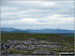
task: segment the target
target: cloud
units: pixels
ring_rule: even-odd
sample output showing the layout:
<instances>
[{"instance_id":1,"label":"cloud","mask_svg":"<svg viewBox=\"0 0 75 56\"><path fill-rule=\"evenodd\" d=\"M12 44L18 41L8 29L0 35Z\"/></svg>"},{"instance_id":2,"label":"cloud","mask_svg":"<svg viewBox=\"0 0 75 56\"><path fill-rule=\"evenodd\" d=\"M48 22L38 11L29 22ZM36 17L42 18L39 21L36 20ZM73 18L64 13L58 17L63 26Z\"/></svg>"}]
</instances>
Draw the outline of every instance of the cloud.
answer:
<instances>
[{"instance_id":1,"label":"cloud","mask_svg":"<svg viewBox=\"0 0 75 56\"><path fill-rule=\"evenodd\" d=\"M2 14L3 12L7 12L11 11L9 12L13 11L17 11L18 9L15 7L11 7L11 8L8 6L1 6L1 10Z\"/></svg>"},{"instance_id":2,"label":"cloud","mask_svg":"<svg viewBox=\"0 0 75 56\"><path fill-rule=\"evenodd\" d=\"M28 18L25 18L17 20L12 20L2 21L1 25L2 24L8 24L6 25L11 24L32 24L37 23L37 20L36 19Z\"/></svg>"},{"instance_id":3,"label":"cloud","mask_svg":"<svg viewBox=\"0 0 75 56\"><path fill-rule=\"evenodd\" d=\"M58 22L56 23L61 22L59 23L64 22L69 22L67 21L72 22L74 21L74 18L72 17L66 17L66 18L64 17L69 15L65 15L56 14L43 18L38 19L39 21L44 22Z\"/></svg>"},{"instance_id":4,"label":"cloud","mask_svg":"<svg viewBox=\"0 0 75 56\"><path fill-rule=\"evenodd\" d=\"M32 24L37 23L37 20L36 19L28 18L22 18L24 19L16 20L15 23L27 24Z\"/></svg>"},{"instance_id":5,"label":"cloud","mask_svg":"<svg viewBox=\"0 0 75 56\"><path fill-rule=\"evenodd\" d=\"M74 2L66 1L5 1L1 3L1 26L4 27L11 27L23 29L31 29L29 28L34 29L42 29L46 28L53 29L59 29L57 28L61 29L60 28L64 29L62 28L67 29L75 29L73 28L74 26Z\"/></svg>"},{"instance_id":6,"label":"cloud","mask_svg":"<svg viewBox=\"0 0 75 56\"><path fill-rule=\"evenodd\" d=\"M11 1L13 2L9 1L7 2L0 7L3 7L2 11L6 11L6 14L5 12L4 14L3 12L3 17L8 14L8 13L11 15L4 17L6 18L7 17L11 17L12 15L11 14L14 13L13 16L13 17L17 16L18 18L20 15L24 15L26 17L30 17L31 19L31 17L36 18L45 17L50 15L51 14L63 14L71 16L73 16L74 12L74 4L75 3L71 2L66 1L68 2L64 1L61 1L63 2L59 1L58 2L56 1ZM6 10L5 8L7 7L7 11L8 10L7 12ZM64 5L63 6L63 4L64 4ZM19 14L19 15L18 16L18 14ZM30 16L28 16L28 15L29 15ZM34 17L34 15L35 15L35 16ZM3 18L3 19L4 19L5 18Z\"/></svg>"},{"instance_id":7,"label":"cloud","mask_svg":"<svg viewBox=\"0 0 75 56\"><path fill-rule=\"evenodd\" d=\"M2 21L2 25L6 25L7 22L7 26L10 25L16 26L20 26L21 25L22 27L26 26L29 30L31 25L31 28L35 29L33 28L38 27L36 28L41 29L41 27L45 28L63 28L59 26L63 26L64 28L68 27L71 27L73 30L74 18L64 18L65 15L60 15L56 14L54 15L43 18L38 19L34 18L26 18L15 20L10 20ZM66 22L67 22L67 23L66 24ZM40 27L39 28L39 26L40 26ZM52 26L53 27L51 27L51 26ZM56 26L57 27L55 27L55 26ZM65 26L66 27L64 27L64 26Z\"/></svg>"}]
</instances>

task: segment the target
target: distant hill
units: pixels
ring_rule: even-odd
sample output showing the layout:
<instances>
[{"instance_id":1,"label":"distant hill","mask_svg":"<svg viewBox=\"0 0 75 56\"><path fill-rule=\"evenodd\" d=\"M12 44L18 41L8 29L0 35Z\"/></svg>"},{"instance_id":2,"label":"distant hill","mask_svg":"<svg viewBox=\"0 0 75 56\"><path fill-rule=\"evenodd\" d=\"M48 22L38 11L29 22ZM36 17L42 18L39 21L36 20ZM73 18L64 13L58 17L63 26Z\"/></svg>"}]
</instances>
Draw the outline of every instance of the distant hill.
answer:
<instances>
[{"instance_id":1,"label":"distant hill","mask_svg":"<svg viewBox=\"0 0 75 56\"><path fill-rule=\"evenodd\" d=\"M30 30L30 32L35 33L74 33L74 30L70 30L60 29L43 29L39 30Z\"/></svg>"},{"instance_id":2,"label":"distant hill","mask_svg":"<svg viewBox=\"0 0 75 56\"><path fill-rule=\"evenodd\" d=\"M46 29L34 30L30 29L28 30L24 30L11 28L1 28L1 32L5 33L3 32L5 32L18 33L74 33L74 30L70 30L62 29Z\"/></svg>"},{"instance_id":3,"label":"distant hill","mask_svg":"<svg viewBox=\"0 0 75 56\"><path fill-rule=\"evenodd\" d=\"M1 32L4 33L28 33L28 31L24 30L17 29L11 28L1 28Z\"/></svg>"}]
</instances>

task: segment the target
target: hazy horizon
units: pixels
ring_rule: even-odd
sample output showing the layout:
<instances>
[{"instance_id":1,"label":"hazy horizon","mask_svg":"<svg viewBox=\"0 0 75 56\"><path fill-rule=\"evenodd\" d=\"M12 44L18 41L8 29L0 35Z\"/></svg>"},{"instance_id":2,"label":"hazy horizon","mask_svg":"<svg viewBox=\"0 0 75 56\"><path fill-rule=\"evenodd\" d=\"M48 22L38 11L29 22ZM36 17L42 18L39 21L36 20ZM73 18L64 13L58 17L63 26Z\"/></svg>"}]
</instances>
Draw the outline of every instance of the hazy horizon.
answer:
<instances>
[{"instance_id":1,"label":"hazy horizon","mask_svg":"<svg viewBox=\"0 0 75 56\"><path fill-rule=\"evenodd\" d=\"M51 29L47 28L41 29L21 29L17 28L7 27L1 27L1 29L4 28L11 29L22 30L75 30L73 29Z\"/></svg>"},{"instance_id":2,"label":"hazy horizon","mask_svg":"<svg viewBox=\"0 0 75 56\"><path fill-rule=\"evenodd\" d=\"M21 29L25 30L23 29L61 29L74 30L74 1L1 1L1 27L12 28Z\"/></svg>"}]
</instances>

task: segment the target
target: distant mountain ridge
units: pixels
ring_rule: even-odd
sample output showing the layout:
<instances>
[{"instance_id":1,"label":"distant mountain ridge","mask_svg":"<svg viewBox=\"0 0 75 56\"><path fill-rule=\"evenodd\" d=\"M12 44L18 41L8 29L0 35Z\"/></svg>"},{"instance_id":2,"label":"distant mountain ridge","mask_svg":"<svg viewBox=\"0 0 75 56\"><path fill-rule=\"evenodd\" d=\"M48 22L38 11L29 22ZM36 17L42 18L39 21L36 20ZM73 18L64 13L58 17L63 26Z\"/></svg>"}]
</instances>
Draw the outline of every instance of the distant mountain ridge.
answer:
<instances>
[{"instance_id":1,"label":"distant mountain ridge","mask_svg":"<svg viewBox=\"0 0 75 56\"><path fill-rule=\"evenodd\" d=\"M4 33L6 32L11 33L28 33L28 31L24 30L17 29L13 28L1 28L1 32Z\"/></svg>"},{"instance_id":2,"label":"distant mountain ridge","mask_svg":"<svg viewBox=\"0 0 75 56\"><path fill-rule=\"evenodd\" d=\"M1 28L1 32L5 32L18 33L74 33L74 30L70 30L62 29L44 29L34 30L30 29L28 30L24 30L12 28Z\"/></svg>"}]
</instances>

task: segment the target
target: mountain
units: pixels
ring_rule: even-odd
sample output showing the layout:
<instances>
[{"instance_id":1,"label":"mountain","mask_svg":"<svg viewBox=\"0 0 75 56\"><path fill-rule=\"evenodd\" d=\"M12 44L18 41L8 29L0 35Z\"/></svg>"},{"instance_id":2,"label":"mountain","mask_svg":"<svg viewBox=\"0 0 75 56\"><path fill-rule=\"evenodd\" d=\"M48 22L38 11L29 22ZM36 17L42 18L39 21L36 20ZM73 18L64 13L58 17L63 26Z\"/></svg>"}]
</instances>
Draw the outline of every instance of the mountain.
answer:
<instances>
[{"instance_id":1,"label":"mountain","mask_svg":"<svg viewBox=\"0 0 75 56\"><path fill-rule=\"evenodd\" d=\"M74 33L74 30L70 30L60 29L43 29L39 30L30 30L30 32L35 33Z\"/></svg>"},{"instance_id":2,"label":"mountain","mask_svg":"<svg viewBox=\"0 0 75 56\"><path fill-rule=\"evenodd\" d=\"M74 30L70 30L62 29L46 29L34 30L30 29L28 30L23 30L11 28L1 28L2 33L3 32L7 32L18 33L74 33Z\"/></svg>"},{"instance_id":3,"label":"mountain","mask_svg":"<svg viewBox=\"0 0 75 56\"><path fill-rule=\"evenodd\" d=\"M1 32L2 31L10 32L16 29L12 28L1 28Z\"/></svg>"},{"instance_id":4,"label":"mountain","mask_svg":"<svg viewBox=\"0 0 75 56\"><path fill-rule=\"evenodd\" d=\"M17 29L11 28L1 28L1 32L4 33L28 33L28 31L24 30Z\"/></svg>"}]
</instances>

